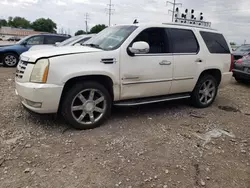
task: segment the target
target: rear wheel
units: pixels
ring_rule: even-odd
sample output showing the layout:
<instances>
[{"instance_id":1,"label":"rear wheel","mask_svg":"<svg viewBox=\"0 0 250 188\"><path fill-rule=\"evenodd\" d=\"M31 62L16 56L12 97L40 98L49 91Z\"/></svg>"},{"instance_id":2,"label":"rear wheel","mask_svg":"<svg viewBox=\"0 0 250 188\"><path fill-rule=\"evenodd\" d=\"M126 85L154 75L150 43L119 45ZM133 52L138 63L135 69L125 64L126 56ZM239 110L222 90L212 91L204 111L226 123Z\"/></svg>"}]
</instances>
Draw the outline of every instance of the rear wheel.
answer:
<instances>
[{"instance_id":1,"label":"rear wheel","mask_svg":"<svg viewBox=\"0 0 250 188\"><path fill-rule=\"evenodd\" d=\"M112 101L109 93L106 88L98 83L94 82L87 82L83 83L78 83L71 88L69 92L65 94L62 104L62 113L67 122L72 126L77 129L83 130L86 129L91 129L99 126L106 120L109 115L111 111Z\"/></svg>"},{"instance_id":2,"label":"rear wheel","mask_svg":"<svg viewBox=\"0 0 250 188\"><path fill-rule=\"evenodd\" d=\"M218 84L215 78L211 75L203 75L198 81L193 91L191 96L192 104L196 107L201 108L205 108L211 105L214 101L217 95L218 89Z\"/></svg>"},{"instance_id":3,"label":"rear wheel","mask_svg":"<svg viewBox=\"0 0 250 188\"><path fill-rule=\"evenodd\" d=\"M17 66L18 62L18 58L19 59L17 55L13 53L7 53L3 55L3 65L6 67L13 67Z\"/></svg>"}]
</instances>

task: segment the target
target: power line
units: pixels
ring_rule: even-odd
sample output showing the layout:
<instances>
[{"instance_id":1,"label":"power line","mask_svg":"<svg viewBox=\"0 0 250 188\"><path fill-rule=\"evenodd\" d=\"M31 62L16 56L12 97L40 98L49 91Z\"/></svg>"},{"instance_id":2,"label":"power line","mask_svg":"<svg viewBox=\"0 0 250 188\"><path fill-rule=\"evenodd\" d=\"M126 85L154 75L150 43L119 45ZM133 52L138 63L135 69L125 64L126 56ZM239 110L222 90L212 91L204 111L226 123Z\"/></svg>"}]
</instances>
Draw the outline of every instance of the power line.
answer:
<instances>
[{"instance_id":1,"label":"power line","mask_svg":"<svg viewBox=\"0 0 250 188\"><path fill-rule=\"evenodd\" d=\"M176 0L174 0L174 2L167 1L166 3L167 5L170 4L173 6L173 10L169 10L169 12L172 12L172 22L174 22L174 17L175 9L176 5L178 5L182 6L182 3L176 3Z\"/></svg>"},{"instance_id":2,"label":"power line","mask_svg":"<svg viewBox=\"0 0 250 188\"><path fill-rule=\"evenodd\" d=\"M85 19L86 29L86 33L88 33L88 21L90 18L89 19L89 14L87 13L84 15Z\"/></svg>"},{"instance_id":3,"label":"power line","mask_svg":"<svg viewBox=\"0 0 250 188\"><path fill-rule=\"evenodd\" d=\"M113 13L115 9L113 9L114 5L114 4L111 3L111 0L110 1L108 5L107 4L108 8L106 10L109 16L109 27L111 24L111 16Z\"/></svg>"}]
</instances>

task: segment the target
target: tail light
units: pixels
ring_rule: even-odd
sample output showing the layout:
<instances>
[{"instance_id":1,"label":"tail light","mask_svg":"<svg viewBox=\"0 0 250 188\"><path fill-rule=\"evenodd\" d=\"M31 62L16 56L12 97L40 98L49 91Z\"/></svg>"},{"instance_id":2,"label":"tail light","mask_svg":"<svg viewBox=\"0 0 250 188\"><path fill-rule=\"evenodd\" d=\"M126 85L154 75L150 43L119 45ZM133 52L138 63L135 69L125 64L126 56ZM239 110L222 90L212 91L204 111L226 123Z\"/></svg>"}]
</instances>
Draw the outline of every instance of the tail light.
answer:
<instances>
[{"instance_id":1,"label":"tail light","mask_svg":"<svg viewBox=\"0 0 250 188\"><path fill-rule=\"evenodd\" d=\"M243 60L244 59L238 59L236 62L236 63L241 64Z\"/></svg>"},{"instance_id":2,"label":"tail light","mask_svg":"<svg viewBox=\"0 0 250 188\"><path fill-rule=\"evenodd\" d=\"M234 61L234 57L231 53L231 63L229 71L232 72Z\"/></svg>"}]
</instances>

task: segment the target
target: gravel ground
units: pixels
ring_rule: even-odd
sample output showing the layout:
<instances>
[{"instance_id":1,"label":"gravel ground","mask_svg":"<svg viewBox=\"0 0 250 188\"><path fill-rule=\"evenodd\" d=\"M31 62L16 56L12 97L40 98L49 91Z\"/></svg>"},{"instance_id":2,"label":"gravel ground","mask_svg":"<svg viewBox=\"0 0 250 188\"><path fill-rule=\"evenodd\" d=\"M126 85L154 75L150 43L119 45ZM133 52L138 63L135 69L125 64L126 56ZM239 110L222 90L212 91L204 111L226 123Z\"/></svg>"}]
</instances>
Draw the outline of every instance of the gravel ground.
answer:
<instances>
[{"instance_id":1,"label":"gravel ground","mask_svg":"<svg viewBox=\"0 0 250 188\"><path fill-rule=\"evenodd\" d=\"M211 188L250 188L250 129L249 125L250 115L249 103L250 99L250 86L236 83L233 79L231 84L219 91L219 95L213 106L206 109L196 109L189 106L187 101L181 101L157 104L131 108L115 108L109 121L99 128L86 131L76 131L67 126L61 118L48 115L39 116L30 114L24 110L14 92L14 75L15 69L8 69L0 67L0 164L0 188L23 188L44 187L48 188L117 187L129 188L133 187L184 188L204 187Z\"/></svg>"}]
</instances>

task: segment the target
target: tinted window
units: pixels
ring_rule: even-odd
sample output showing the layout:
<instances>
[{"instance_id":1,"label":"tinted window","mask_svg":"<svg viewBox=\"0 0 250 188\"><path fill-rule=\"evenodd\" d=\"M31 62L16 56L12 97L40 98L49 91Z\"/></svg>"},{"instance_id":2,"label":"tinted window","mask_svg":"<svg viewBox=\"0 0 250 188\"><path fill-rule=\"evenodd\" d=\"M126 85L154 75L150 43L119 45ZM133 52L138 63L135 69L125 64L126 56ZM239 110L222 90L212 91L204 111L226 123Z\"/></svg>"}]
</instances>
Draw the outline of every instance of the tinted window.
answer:
<instances>
[{"instance_id":1,"label":"tinted window","mask_svg":"<svg viewBox=\"0 0 250 188\"><path fill-rule=\"evenodd\" d=\"M197 40L194 34L191 30L181 29L176 29L172 28L170 29L169 29L171 37L172 47L172 52L175 53L197 53L199 50L199 46L197 42Z\"/></svg>"},{"instance_id":2,"label":"tinted window","mask_svg":"<svg viewBox=\"0 0 250 188\"><path fill-rule=\"evenodd\" d=\"M161 28L150 28L143 31L135 38L133 42L143 41L148 43L150 47L150 49L149 53L168 53L169 51L168 45L166 42L166 36L165 29Z\"/></svg>"},{"instance_id":3,"label":"tinted window","mask_svg":"<svg viewBox=\"0 0 250 188\"><path fill-rule=\"evenodd\" d=\"M30 45L36 45L43 44L43 41L44 37L42 36L33 36L35 37L31 37L31 38L27 40L27 44Z\"/></svg>"},{"instance_id":4,"label":"tinted window","mask_svg":"<svg viewBox=\"0 0 250 188\"><path fill-rule=\"evenodd\" d=\"M57 42L61 42L65 40L65 38L60 36L45 36L45 44L55 44Z\"/></svg>"},{"instance_id":5,"label":"tinted window","mask_svg":"<svg viewBox=\"0 0 250 188\"><path fill-rule=\"evenodd\" d=\"M205 32L201 31L200 33L202 37L205 42L208 49L210 53L217 53L226 54L230 53L230 51L226 41L222 34L207 32Z\"/></svg>"}]
</instances>

